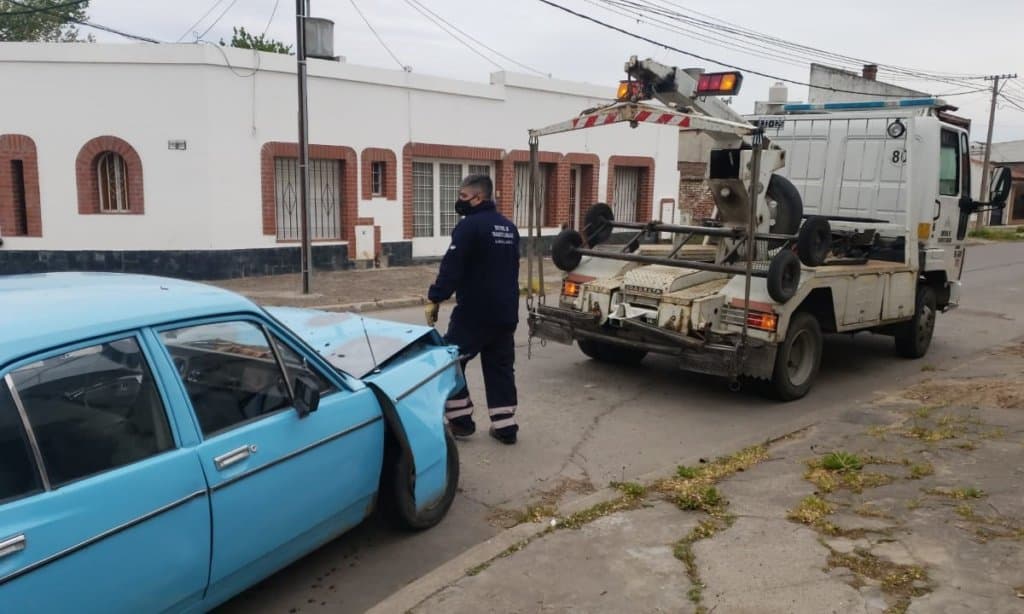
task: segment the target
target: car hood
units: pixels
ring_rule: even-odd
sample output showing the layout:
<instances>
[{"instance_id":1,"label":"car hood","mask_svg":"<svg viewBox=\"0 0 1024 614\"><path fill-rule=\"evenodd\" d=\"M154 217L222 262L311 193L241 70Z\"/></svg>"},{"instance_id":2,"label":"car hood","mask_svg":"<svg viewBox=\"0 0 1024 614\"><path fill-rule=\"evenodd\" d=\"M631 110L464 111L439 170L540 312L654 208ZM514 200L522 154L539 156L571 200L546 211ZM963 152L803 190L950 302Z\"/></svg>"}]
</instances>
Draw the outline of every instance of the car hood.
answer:
<instances>
[{"instance_id":1,"label":"car hood","mask_svg":"<svg viewBox=\"0 0 1024 614\"><path fill-rule=\"evenodd\" d=\"M425 337L432 337L432 343L440 344L441 340L436 330L430 327L370 318L354 313L342 313L291 307L271 307L266 310L306 342L335 367L351 375L361 378L369 374L410 345Z\"/></svg>"}]
</instances>

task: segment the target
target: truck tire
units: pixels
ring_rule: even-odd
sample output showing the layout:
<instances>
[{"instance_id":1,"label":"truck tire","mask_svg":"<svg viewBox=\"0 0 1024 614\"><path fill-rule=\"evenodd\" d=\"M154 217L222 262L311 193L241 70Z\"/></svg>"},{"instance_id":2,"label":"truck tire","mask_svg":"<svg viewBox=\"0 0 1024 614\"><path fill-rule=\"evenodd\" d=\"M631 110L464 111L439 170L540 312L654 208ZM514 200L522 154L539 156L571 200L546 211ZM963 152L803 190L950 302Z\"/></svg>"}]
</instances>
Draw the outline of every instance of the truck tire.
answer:
<instances>
[{"instance_id":1,"label":"truck tire","mask_svg":"<svg viewBox=\"0 0 1024 614\"><path fill-rule=\"evenodd\" d=\"M823 346L823 338L820 326L817 320L812 314L805 312L797 312L790 321L785 340L779 346L777 351L771 385L774 396L783 401L792 401L805 396L812 386L819 371Z\"/></svg>"},{"instance_id":2,"label":"truck tire","mask_svg":"<svg viewBox=\"0 0 1024 614\"><path fill-rule=\"evenodd\" d=\"M932 287L925 285L920 285L917 290L915 312L912 319L898 326L895 336L895 346L898 354L907 358L921 358L927 353L933 336L937 307L936 293Z\"/></svg>"},{"instance_id":3,"label":"truck tire","mask_svg":"<svg viewBox=\"0 0 1024 614\"><path fill-rule=\"evenodd\" d=\"M832 237L830 224L827 218L820 216L810 216L804 222L798 233L797 250L801 262L810 267L817 267L824 263L830 251Z\"/></svg>"},{"instance_id":4,"label":"truck tire","mask_svg":"<svg viewBox=\"0 0 1024 614\"><path fill-rule=\"evenodd\" d=\"M436 525L444 518L452 504L458 487L460 472L459 456L456 442L449 430L445 427L445 441L447 449L447 480L445 489L440 498L431 505L421 510L417 510L414 498L414 486L415 482L414 465L408 451L403 450L390 458L385 455L385 462L392 460L383 469L384 474L381 489L381 513L390 524L401 529L413 531L425 530Z\"/></svg>"},{"instance_id":5,"label":"truck tire","mask_svg":"<svg viewBox=\"0 0 1024 614\"><path fill-rule=\"evenodd\" d=\"M587 246L594 247L605 242L610 238L613 230L609 223L614 221L614 214L610 206L605 203L598 202L591 206L587 211L583 218L584 224L584 232Z\"/></svg>"},{"instance_id":6,"label":"truck tire","mask_svg":"<svg viewBox=\"0 0 1024 614\"><path fill-rule=\"evenodd\" d=\"M799 259L792 251L784 249L777 253L770 262L766 278L767 290L772 299L780 303L785 303L794 296L798 288L800 278L801 266Z\"/></svg>"},{"instance_id":7,"label":"truck tire","mask_svg":"<svg viewBox=\"0 0 1024 614\"><path fill-rule=\"evenodd\" d=\"M578 339L577 342L581 351L590 358L602 362L621 365L638 365L646 355L647 351L615 345L591 339Z\"/></svg>"},{"instance_id":8,"label":"truck tire","mask_svg":"<svg viewBox=\"0 0 1024 614\"><path fill-rule=\"evenodd\" d=\"M576 250L583 245L583 239L581 234L574 230L562 230L552 243L551 252L552 261L555 266L562 271L569 272L578 267L581 261L582 257Z\"/></svg>"},{"instance_id":9,"label":"truck tire","mask_svg":"<svg viewBox=\"0 0 1024 614\"><path fill-rule=\"evenodd\" d=\"M770 179L766 195L769 200L775 201L777 205L774 220L770 226L770 232L774 234L796 234L799 230L803 215L802 197L797 189L787 178L777 174L773 174Z\"/></svg>"}]
</instances>

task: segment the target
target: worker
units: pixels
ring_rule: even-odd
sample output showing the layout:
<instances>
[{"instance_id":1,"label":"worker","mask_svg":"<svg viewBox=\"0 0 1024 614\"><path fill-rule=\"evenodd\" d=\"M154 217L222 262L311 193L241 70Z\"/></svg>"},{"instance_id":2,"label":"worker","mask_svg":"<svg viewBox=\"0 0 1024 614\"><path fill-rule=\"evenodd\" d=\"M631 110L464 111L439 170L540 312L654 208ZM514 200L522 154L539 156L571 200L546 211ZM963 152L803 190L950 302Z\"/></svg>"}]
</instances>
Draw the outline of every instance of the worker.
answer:
<instances>
[{"instance_id":1,"label":"worker","mask_svg":"<svg viewBox=\"0 0 1024 614\"><path fill-rule=\"evenodd\" d=\"M428 325L436 325L440 303L456 294L456 302L445 338L447 342L459 346L463 370L473 357L480 354L490 420L490 436L509 446L517 441L518 426L516 421L517 395L514 376L515 349L513 336L518 323L519 307L519 233L514 224L499 213L493 200L493 182L487 174L471 174L461 182L454 210L463 217L452 231L451 242L443 258L435 283L430 286L425 312ZM447 399L445 415L452 433L455 437L468 437L477 430L472 417L474 407L466 384Z\"/></svg>"}]
</instances>

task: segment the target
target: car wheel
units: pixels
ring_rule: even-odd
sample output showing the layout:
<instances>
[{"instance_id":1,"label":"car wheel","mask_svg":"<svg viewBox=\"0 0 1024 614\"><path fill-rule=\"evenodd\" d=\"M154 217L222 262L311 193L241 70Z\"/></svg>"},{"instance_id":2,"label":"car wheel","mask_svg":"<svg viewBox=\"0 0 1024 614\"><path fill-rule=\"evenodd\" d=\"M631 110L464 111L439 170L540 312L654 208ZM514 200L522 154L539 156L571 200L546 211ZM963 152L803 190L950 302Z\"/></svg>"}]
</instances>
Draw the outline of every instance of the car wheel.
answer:
<instances>
[{"instance_id":1,"label":"car wheel","mask_svg":"<svg viewBox=\"0 0 1024 614\"><path fill-rule=\"evenodd\" d=\"M823 344L823 338L819 323L813 315L805 312L798 312L791 319L784 342L778 347L771 384L774 396L783 401L791 401L805 396L814 383L820 366Z\"/></svg>"},{"instance_id":2,"label":"car wheel","mask_svg":"<svg viewBox=\"0 0 1024 614\"><path fill-rule=\"evenodd\" d=\"M454 438L446 427L445 432L445 442L447 449L447 482L442 496L429 506L417 511L414 493L415 476L414 467L410 453L406 450L402 450L395 461L384 469L390 473L385 475L385 482L382 487L382 512L390 523L402 529L417 531L427 529L436 525L444 518L452 504L457 490L460 471L458 449Z\"/></svg>"},{"instance_id":3,"label":"car wheel","mask_svg":"<svg viewBox=\"0 0 1024 614\"><path fill-rule=\"evenodd\" d=\"M646 355L647 351L605 343L596 340L586 339L579 339L577 342L582 352L592 359L612 364L627 365L635 365L640 363Z\"/></svg>"},{"instance_id":4,"label":"car wheel","mask_svg":"<svg viewBox=\"0 0 1024 614\"><path fill-rule=\"evenodd\" d=\"M780 303L786 303L794 296L799 286L801 267L799 259L791 250L781 250L770 261L766 280L767 290L772 299Z\"/></svg>"},{"instance_id":5,"label":"car wheel","mask_svg":"<svg viewBox=\"0 0 1024 614\"><path fill-rule=\"evenodd\" d=\"M895 346L899 355L909 358L921 358L927 353L933 336L937 309L936 293L932 287L921 285L917 291L915 313L911 320L900 325L895 336Z\"/></svg>"},{"instance_id":6,"label":"car wheel","mask_svg":"<svg viewBox=\"0 0 1024 614\"><path fill-rule=\"evenodd\" d=\"M805 221L798 234L797 247L799 258L806 266L815 267L822 265L825 261L831 249L831 243L832 235L829 221L823 216L810 216Z\"/></svg>"}]
</instances>

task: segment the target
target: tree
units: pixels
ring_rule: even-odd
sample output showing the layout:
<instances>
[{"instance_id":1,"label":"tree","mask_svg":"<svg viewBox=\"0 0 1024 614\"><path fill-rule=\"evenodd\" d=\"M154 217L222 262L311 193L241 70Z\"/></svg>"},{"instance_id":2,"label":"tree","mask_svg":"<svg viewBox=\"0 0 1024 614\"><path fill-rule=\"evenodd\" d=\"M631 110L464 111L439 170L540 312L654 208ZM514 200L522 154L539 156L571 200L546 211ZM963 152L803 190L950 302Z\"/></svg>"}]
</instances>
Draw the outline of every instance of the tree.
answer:
<instances>
[{"instance_id":1,"label":"tree","mask_svg":"<svg viewBox=\"0 0 1024 614\"><path fill-rule=\"evenodd\" d=\"M232 47L246 49L253 49L261 51L284 54L291 54L292 46L273 39L267 38L265 34L261 34L256 36L249 32L243 27L233 27L233 35L229 45ZM221 39L220 44L222 47L226 45L225 41Z\"/></svg>"},{"instance_id":2,"label":"tree","mask_svg":"<svg viewBox=\"0 0 1024 614\"><path fill-rule=\"evenodd\" d=\"M45 42L92 42L96 39L90 35L83 37L74 23L87 20L88 0L77 2L70 0L0 0L0 41Z\"/></svg>"}]
</instances>

